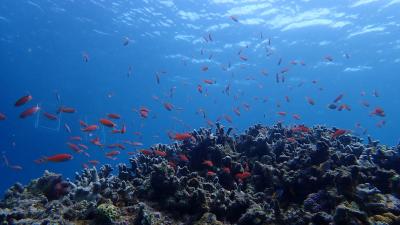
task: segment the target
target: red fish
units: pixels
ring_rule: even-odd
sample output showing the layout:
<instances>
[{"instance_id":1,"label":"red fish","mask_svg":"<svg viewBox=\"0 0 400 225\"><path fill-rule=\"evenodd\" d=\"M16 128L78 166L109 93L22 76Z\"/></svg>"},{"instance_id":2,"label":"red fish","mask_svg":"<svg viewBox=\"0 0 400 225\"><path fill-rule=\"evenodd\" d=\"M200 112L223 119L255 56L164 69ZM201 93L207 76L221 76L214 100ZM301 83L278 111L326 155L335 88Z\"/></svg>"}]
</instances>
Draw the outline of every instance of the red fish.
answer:
<instances>
[{"instance_id":1,"label":"red fish","mask_svg":"<svg viewBox=\"0 0 400 225\"><path fill-rule=\"evenodd\" d=\"M310 97L306 97L307 102L311 105L315 105L315 101L311 98Z\"/></svg>"},{"instance_id":2,"label":"red fish","mask_svg":"<svg viewBox=\"0 0 400 225\"><path fill-rule=\"evenodd\" d=\"M223 169L222 169L224 173L230 174L231 172L230 168L228 167L223 167Z\"/></svg>"},{"instance_id":3,"label":"red fish","mask_svg":"<svg viewBox=\"0 0 400 225\"><path fill-rule=\"evenodd\" d=\"M212 161L208 160L204 160L202 164L208 167L213 167L213 165L214 165Z\"/></svg>"},{"instance_id":4,"label":"red fish","mask_svg":"<svg viewBox=\"0 0 400 225\"><path fill-rule=\"evenodd\" d=\"M242 61L247 61L249 59L245 56L241 55L239 56Z\"/></svg>"},{"instance_id":5,"label":"red fish","mask_svg":"<svg viewBox=\"0 0 400 225\"><path fill-rule=\"evenodd\" d=\"M226 121L230 123L233 123L233 121L231 117L228 115L226 114L223 116Z\"/></svg>"},{"instance_id":6,"label":"red fish","mask_svg":"<svg viewBox=\"0 0 400 225\"><path fill-rule=\"evenodd\" d=\"M90 149L87 147L89 146L87 146L83 144L78 144L78 146L86 150Z\"/></svg>"},{"instance_id":7,"label":"red fish","mask_svg":"<svg viewBox=\"0 0 400 225\"><path fill-rule=\"evenodd\" d=\"M235 174L235 178L239 180L240 181L242 181L250 177L251 175L251 173L246 171L244 172L243 172Z\"/></svg>"},{"instance_id":8,"label":"red fish","mask_svg":"<svg viewBox=\"0 0 400 225\"><path fill-rule=\"evenodd\" d=\"M171 111L174 107L171 103L165 102L163 105L166 110Z\"/></svg>"},{"instance_id":9,"label":"red fish","mask_svg":"<svg viewBox=\"0 0 400 225\"><path fill-rule=\"evenodd\" d=\"M139 111L141 117L143 118L147 118L150 111L148 108L142 107L141 107Z\"/></svg>"},{"instance_id":10,"label":"red fish","mask_svg":"<svg viewBox=\"0 0 400 225\"><path fill-rule=\"evenodd\" d=\"M37 104L36 106L30 108L22 112L19 117L22 119L23 119L36 113L40 110L40 108Z\"/></svg>"},{"instance_id":11,"label":"red fish","mask_svg":"<svg viewBox=\"0 0 400 225\"><path fill-rule=\"evenodd\" d=\"M73 136L69 138L69 140L74 141L82 141L82 137L78 136Z\"/></svg>"},{"instance_id":12,"label":"red fish","mask_svg":"<svg viewBox=\"0 0 400 225\"><path fill-rule=\"evenodd\" d=\"M139 142L132 142L130 143L131 145L136 147L137 146L143 146L143 143Z\"/></svg>"},{"instance_id":13,"label":"red fish","mask_svg":"<svg viewBox=\"0 0 400 225\"><path fill-rule=\"evenodd\" d=\"M0 113L0 120L5 120L6 118L6 116L2 113Z\"/></svg>"},{"instance_id":14,"label":"red fish","mask_svg":"<svg viewBox=\"0 0 400 225\"><path fill-rule=\"evenodd\" d=\"M32 96L31 95L28 95L24 96L17 100L14 105L17 107L21 106L28 102L32 100Z\"/></svg>"},{"instance_id":15,"label":"red fish","mask_svg":"<svg viewBox=\"0 0 400 225\"><path fill-rule=\"evenodd\" d=\"M126 132L126 126L124 125L122 125L122 127L120 131L121 134L125 134Z\"/></svg>"},{"instance_id":16,"label":"red fish","mask_svg":"<svg viewBox=\"0 0 400 225\"><path fill-rule=\"evenodd\" d=\"M138 151L140 152L144 155L148 155L149 156L153 154L154 153L150 150L144 149Z\"/></svg>"},{"instance_id":17,"label":"red fish","mask_svg":"<svg viewBox=\"0 0 400 225\"><path fill-rule=\"evenodd\" d=\"M154 150L154 154L158 156L165 157L167 156L167 153L163 151L158 150Z\"/></svg>"},{"instance_id":18,"label":"red fish","mask_svg":"<svg viewBox=\"0 0 400 225\"><path fill-rule=\"evenodd\" d=\"M112 113L110 113L106 115L111 119L119 119L122 117L118 114Z\"/></svg>"},{"instance_id":19,"label":"red fish","mask_svg":"<svg viewBox=\"0 0 400 225\"><path fill-rule=\"evenodd\" d=\"M91 143L97 146L102 147L103 145L102 143L101 145L100 139L101 138L97 137L89 141L91 142Z\"/></svg>"},{"instance_id":20,"label":"red fish","mask_svg":"<svg viewBox=\"0 0 400 225\"><path fill-rule=\"evenodd\" d=\"M335 98L333 102L336 103L340 101L343 97L345 95L341 94Z\"/></svg>"},{"instance_id":21,"label":"red fish","mask_svg":"<svg viewBox=\"0 0 400 225\"><path fill-rule=\"evenodd\" d=\"M207 171L206 175L209 176L214 176L217 174L215 172L211 171Z\"/></svg>"},{"instance_id":22,"label":"red fish","mask_svg":"<svg viewBox=\"0 0 400 225\"><path fill-rule=\"evenodd\" d=\"M197 87L198 92L201 93L203 92L203 89L201 85L199 84Z\"/></svg>"},{"instance_id":23,"label":"red fish","mask_svg":"<svg viewBox=\"0 0 400 225\"><path fill-rule=\"evenodd\" d=\"M93 164L91 165L95 166L100 163L98 160L89 160L88 163Z\"/></svg>"},{"instance_id":24,"label":"red fish","mask_svg":"<svg viewBox=\"0 0 400 225\"><path fill-rule=\"evenodd\" d=\"M296 120L300 120L301 119L300 115L296 114L293 114L292 117Z\"/></svg>"},{"instance_id":25,"label":"red fish","mask_svg":"<svg viewBox=\"0 0 400 225\"><path fill-rule=\"evenodd\" d=\"M74 113L77 111L74 109L75 108L62 106L58 109L58 113Z\"/></svg>"},{"instance_id":26,"label":"red fish","mask_svg":"<svg viewBox=\"0 0 400 225\"><path fill-rule=\"evenodd\" d=\"M342 129L337 129L331 136L332 138L336 138L340 136L345 134L346 132L347 134L347 131Z\"/></svg>"},{"instance_id":27,"label":"red fish","mask_svg":"<svg viewBox=\"0 0 400 225\"><path fill-rule=\"evenodd\" d=\"M189 162L189 160L187 156L183 154L179 154L178 156L181 161L185 162Z\"/></svg>"},{"instance_id":28,"label":"red fish","mask_svg":"<svg viewBox=\"0 0 400 225\"><path fill-rule=\"evenodd\" d=\"M103 119L105 118L101 119L100 118L100 123L103 125L111 128L116 127L116 124L113 122L107 119Z\"/></svg>"},{"instance_id":29,"label":"red fish","mask_svg":"<svg viewBox=\"0 0 400 225\"><path fill-rule=\"evenodd\" d=\"M376 115L381 117L385 117L385 113L383 109L379 107L377 107L374 109L375 110L371 112L371 115Z\"/></svg>"},{"instance_id":30,"label":"red fish","mask_svg":"<svg viewBox=\"0 0 400 225\"><path fill-rule=\"evenodd\" d=\"M233 109L234 113L238 116L240 116L241 115L239 107L237 107Z\"/></svg>"},{"instance_id":31,"label":"red fish","mask_svg":"<svg viewBox=\"0 0 400 225\"><path fill-rule=\"evenodd\" d=\"M109 151L111 152L107 152L105 155L108 157L113 157L120 154L120 151Z\"/></svg>"},{"instance_id":32,"label":"red fish","mask_svg":"<svg viewBox=\"0 0 400 225\"><path fill-rule=\"evenodd\" d=\"M87 125L86 127L81 130L84 132L90 132L94 131L98 129L98 126L96 125Z\"/></svg>"},{"instance_id":33,"label":"red fish","mask_svg":"<svg viewBox=\"0 0 400 225\"><path fill-rule=\"evenodd\" d=\"M80 120L79 122L81 127L85 127L84 128L88 126L89 125L84 122L85 121Z\"/></svg>"},{"instance_id":34,"label":"red fish","mask_svg":"<svg viewBox=\"0 0 400 225\"><path fill-rule=\"evenodd\" d=\"M287 113L283 111L277 112L277 114L281 116L286 116Z\"/></svg>"},{"instance_id":35,"label":"red fish","mask_svg":"<svg viewBox=\"0 0 400 225\"><path fill-rule=\"evenodd\" d=\"M210 84L215 84L216 82L212 80L208 79L202 80L205 82L203 83Z\"/></svg>"},{"instance_id":36,"label":"red fish","mask_svg":"<svg viewBox=\"0 0 400 225\"><path fill-rule=\"evenodd\" d=\"M52 156L48 156L41 159L35 160L36 163L53 162L63 162L68 161L73 159L73 156L69 154L65 154L66 153L62 154L57 154Z\"/></svg>"},{"instance_id":37,"label":"red fish","mask_svg":"<svg viewBox=\"0 0 400 225\"><path fill-rule=\"evenodd\" d=\"M338 107L338 111L342 111L344 109L348 110L346 111L351 111L350 105L349 107L347 104L342 104Z\"/></svg>"},{"instance_id":38,"label":"red fish","mask_svg":"<svg viewBox=\"0 0 400 225\"><path fill-rule=\"evenodd\" d=\"M70 143L68 142L67 144L70 149L77 153L83 152L82 151L76 144Z\"/></svg>"},{"instance_id":39,"label":"red fish","mask_svg":"<svg viewBox=\"0 0 400 225\"><path fill-rule=\"evenodd\" d=\"M176 133L173 137L173 139L180 141L191 139L194 137L189 133Z\"/></svg>"},{"instance_id":40,"label":"red fish","mask_svg":"<svg viewBox=\"0 0 400 225\"><path fill-rule=\"evenodd\" d=\"M298 125L300 126L293 127L291 130L295 132L302 132L306 133L310 132L310 129L307 127L303 125Z\"/></svg>"},{"instance_id":41,"label":"red fish","mask_svg":"<svg viewBox=\"0 0 400 225\"><path fill-rule=\"evenodd\" d=\"M43 113L43 114L47 119L52 120L57 120L57 116L54 115L50 113L46 112Z\"/></svg>"}]
</instances>

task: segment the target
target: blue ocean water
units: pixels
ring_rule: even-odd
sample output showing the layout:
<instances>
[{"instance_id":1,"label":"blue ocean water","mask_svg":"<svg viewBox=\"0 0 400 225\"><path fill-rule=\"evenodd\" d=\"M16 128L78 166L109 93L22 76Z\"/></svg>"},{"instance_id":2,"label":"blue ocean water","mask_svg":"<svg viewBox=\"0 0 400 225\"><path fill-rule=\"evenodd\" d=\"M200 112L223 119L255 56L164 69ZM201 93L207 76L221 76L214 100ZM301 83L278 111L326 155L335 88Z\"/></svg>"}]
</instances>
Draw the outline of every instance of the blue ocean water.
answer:
<instances>
[{"instance_id":1,"label":"blue ocean water","mask_svg":"<svg viewBox=\"0 0 400 225\"><path fill-rule=\"evenodd\" d=\"M128 161L128 152L147 148L156 143L171 143L167 132L188 132L219 121L239 133L254 123L273 124L281 120L286 125L303 124L310 126L321 124L340 128L365 138L369 135L385 144L396 145L399 137L396 127L399 123L400 105L399 101L400 35L399 0L312 1L254 0L194 0L182 1L162 0L130 1L126 0L112 1L97 0L79 1L32 0L24 1L3 0L0 5L0 112L8 118L0 121L1 191L18 181L24 183L43 174L44 170L50 170L72 178L90 160L116 164ZM127 128L126 134L112 134L112 129L100 125L99 120L109 113L118 113L122 118L115 121L120 129L124 123ZM61 153L73 154L74 159L63 163L34 163L36 159ZM71 136L81 136L88 147L87 154L73 152L67 145ZM121 142L126 148L114 159L107 158L104 153L113 151L106 146ZM90 134L81 132L80 120L100 126L99 130ZM38 104L42 110L26 119L18 118L21 112ZM326 107L341 93L344 97L335 105L351 108L340 111ZM26 94L34 98L23 106L15 107L13 103ZM56 113L60 106L75 108L75 114ZM90 140L98 136L105 147L101 148L93 145ZM44 111L59 116L55 122L45 119ZM150 110L147 118L140 117L139 110L143 106ZM378 107L384 110L384 117L372 114ZM130 146L127 142L142 142L144 146ZM171 112L164 107L165 102L173 105ZM293 119L293 114L299 114L300 120ZM314 105L309 104L306 98L314 100ZM71 134L66 130L65 124L71 128ZM277 112L285 112L287 116L281 116ZM203 80L210 80L214 84L208 84Z\"/></svg>"}]
</instances>

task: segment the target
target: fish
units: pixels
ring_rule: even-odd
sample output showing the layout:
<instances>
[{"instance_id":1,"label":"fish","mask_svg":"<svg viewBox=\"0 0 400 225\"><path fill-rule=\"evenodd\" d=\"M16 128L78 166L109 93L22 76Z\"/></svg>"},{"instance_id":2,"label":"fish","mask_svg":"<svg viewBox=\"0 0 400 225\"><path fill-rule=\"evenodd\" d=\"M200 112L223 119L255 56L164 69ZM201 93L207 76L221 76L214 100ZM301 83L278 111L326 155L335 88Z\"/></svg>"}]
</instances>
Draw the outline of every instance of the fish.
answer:
<instances>
[{"instance_id":1,"label":"fish","mask_svg":"<svg viewBox=\"0 0 400 225\"><path fill-rule=\"evenodd\" d=\"M237 107L233 109L233 112L238 116L240 116L241 115L239 107Z\"/></svg>"},{"instance_id":2,"label":"fish","mask_svg":"<svg viewBox=\"0 0 400 225\"><path fill-rule=\"evenodd\" d=\"M160 84L160 77L158 73L156 73L156 76L155 74L157 84Z\"/></svg>"},{"instance_id":3,"label":"fish","mask_svg":"<svg viewBox=\"0 0 400 225\"><path fill-rule=\"evenodd\" d=\"M300 126L296 126L291 129L293 132L298 132L309 133L310 131L311 130L307 127L303 125L298 125Z\"/></svg>"},{"instance_id":4,"label":"fish","mask_svg":"<svg viewBox=\"0 0 400 225\"><path fill-rule=\"evenodd\" d=\"M300 120L301 119L300 115L296 114L293 114L292 117L296 120Z\"/></svg>"},{"instance_id":5,"label":"fish","mask_svg":"<svg viewBox=\"0 0 400 225\"><path fill-rule=\"evenodd\" d=\"M208 71L209 67L208 69L208 66L204 66L200 69L204 72Z\"/></svg>"},{"instance_id":6,"label":"fish","mask_svg":"<svg viewBox=\"0 0 400 225\"><path fill-rule=\"evenodd\" d=\"M120 151L118 151L114 150L116 151L111 151L106 153L105 155L108 157L113 157L120 154Z\"/></svg>"},{"instance_id":7,"label":"fish","mask_svg":"<svg viewBox=\"0 0 400 225\"><path fill-rule=\"evenodd\" d=\"M277 114L281 116L286 116L287 113L283 111L277 112Z\"/></svg>"},{"instance_id":8,"label":"fish","mask_svg":"<svg viewBox=\"0 0 400 225\"><path fill-rule=\"evenodd\" d=\"M201 94L203 93L203 89L202 85L199 84L197 87L198 92Z\"/></svg>"},{"instance_id":9,"label":"fish","mask_svg":"<svg viewBox=\"0 0 400 225\"><path fill-rule=\"evenodd\" d=\"M30 108L29 108L21 113L19 117L22 119L27 118L27 117L32 115L36 113L40 110L40 108L37 104L36 106L34 106Z\"/></svg>"},{"instance_id":10,"label":"fish","mask_svg":"<svg viewBox=\"0 0 400 225\"><path fill-rule=\"evenodd\" d=\"M324 58L325 62L326 61L332 62L333 60L333 59L330 55L326 55Z\"/></svg>"},{"instance_id":11,"label":"fish","mask_svg":"<svg viewBox=\"0 0 400 225\"><path fill-rule=\"evenodd\" d=\"M230 19L237 23L239 22L239 21L236 16L232 15L231 14Z\"/></svg>"},{"instance_id":12,"label":"fish","mask_svg":"<svg viewBox=\"0 0 400 225\"><path fill-rule=\"evenodd\" d=\"M85 63L87 63L89 60L89 54L85 52L82 53L82 58Z\"/></svg>"},{"instance_id":13,"label":"fish","mask_svg":"<svg viewBox=\"0 0 400 225\"><path fill-rule=\"evenodd\" d=\"M58 109L58 113L75 113L76 111L77 110L71 107L68 107L62 106Z\"/></svg>"},{"instance_id":14,"label":"fish","mask_svg":"<svg viewBox=\"0 0 400 225\"><path fill-rule=\"evenodd\" d=\"M212 161L210 160L204 160L202 163L202 165L204 165L208 167L213 167L214 165Z\"/></svg>"},{"instance_id":15,"label":"fish","mask_svg":"<svg viewBox=\"0 0 400 225\"><path fill-rule=\"evenodd\" d=\"M107 117L111 119L119 119L122 117L118 114L114 113L111 113L107 114Z\"/></svg>"},{"instance_id":16,"label":"fish","mask_svg":"<svg viewBox=\"0 0 400 225\"><path fill-rule=\"evenodd\" d=\"M82 150L78 147L79 146L73 143L68 142L67 144L70 149L77 153L80 153L84 150Z\"/></svg>"},{"instance_id":17,"label":"fish","mask_svg":"<svg viewBox=\"0 0 400 225\"><path fill-rule=\"evenodd\" d=\"M381 117L385 117L385 113L383 109L379 107L377 107L369 114L372 115L376 115Z\"/></svg>"},{"instance_id":18,"label":"fish","mask_svg":"<svg viewBox=\"0 0 400 225\"><path fill-rule=\"evenodd\" d=\"M24 96L20 98L15 102L14 106L17 107L21 106L25 104L33 99L31 95L27 94L29 95Z\"/></svg>"},{"instance_id":19,"label":"fish","mask_svg":"<svg viewBox=\"0 0 400 225\"><path fill-rule=\"evenodd\" d=\"M123 124L121 129L120 132L121 134L125 134L126 132L126 126L127 125Z\"/></svg>"},{"instance_id":20,"label":"fish","mask_svg":"<svg viewBox=\"0 0 400 225\"><path fill-rule=\"evenodd\" d=\"M69 154L63 153L62 154L58 154L50 156L47 156L42 158L38 160L35 160L36 163L53 162L57 163L60 162L65 162L73 159L73 156Z\"/></svg>"},{"instance_id":21,"label":"fish","mask_svg":"<svg viewBox=\"0 0 400 225\"><path fill-rule=\"evenodd\" d=\"M110 120L102 118L102 119L99 120L102 125L112 128L117 126L115 123Z\"/></svg>"},{"instance_id":22,"label":"fish","mask_svg":"<svg viewBox=\"0 0 400 225\"><path fill-rule=\"evenodd\" d=\"M100 162L97 160L89 160L88 163L93 165L94 166L98 165Z\"/></svg>"},{"instance_id":23,"label":"fish","mask_svg":"<svg viewBox=\"0 0 400 225\"><path fill-rule=\"evenodd\" d=\"M209 176L214 176L217 174L215 172L211 171L207 171L206 175Z\"/></svg>"},{"instance_id":24,"label":"fish","mask_svg":"<svg viewBox=\"0 0 400 225\"><path fill-rule=\"evenodd\" d=\"M366 107L369 107L370 106L369 102L365 101L362 101L361 104Z\"/></svg>"},{"instance_id":25,"label":"fish","mask_svg":"<svg viewBox=\"0 0 400 225\"><path fill-rule=\"evenodd\" d=\"M185 162L189 162L189 158L185 155L183 154L179 154L178 157L181 161Z\"/></svg>"},{"instance_id":26,"label":"fish","mask_svg":"<svg viewBox=\"0 0 400 225\"><path fill-rule=\"evenodd\" d=\"M141 107L139 111L140 116L143 118L147 118L150 111L149 109L145 107Z\"/></svg>"},{"instance_id":27,"label":"fish","mask_svg":"<svg viewBox=\"0 0 400 225\"><path fill-rule=\"evenodd\" d=\"M90 149L89 148L89 147L83 144L78 144L78 146L86 150Z\"/></svg>"},{"instance_id":28,"label":"fish","mask_svg":"<svg viewBox=\"0 0 400 225\"><path fill-rule=\"evenodd\" d=\"M0 112L0 122L2 120L6 120L7 116L6 118L6 115Z\"/></svg>"},{"instance_id":29,"label":"fish","mask_svg":"<svg viewBox=\"0 0 400 225\"><path fill-rule=\"evenodd\" d=\"M233 123L233 121L231 117L229 115L225 114L224 114L223 118L229 123Z\"/></svg>"},{"instance_id":30,"label":"fish","mask_svg":"<svg viewBox=\"0 0 400 225\"><path fill-rule=\"evenodd\" d=\"M290 100L289 96L285 96L286 103L287 101L289 104Z\"/></svg>"},{"instance_id":31,"label":"fish","mask_svg":"<svg viewBox=\"0 0 400 225\"><path fill-rule=\"evenodd\" d=\"M342 99L344 95L343 94L339 94L334 100L333 103L337 103L338 102Z\"/></svg>"},{"instance_id":32,"label":"fish","mask_svg":"<svg viewBox=\"0 0 400 225\"><path fill-rule=\"evenodd\" d=\"M81 130L81 131L86 132L91 132L97 130L99 127L96 125L88 125Z\"/></svg>"},{"instance_id":33,"label":"fish","mask_svg":"<svg viewBox=\"0 0 400 225\"><path fill-rule=\"evenodd\" d=\"M328 108L333 110L337 108L337 105L333 103L332 103L327 106Z\"/></svg>"},{"instance_id":34,"label":"fish","mask_svg":"<svg viewBox=\"0 0 400 225\"><path fill-rule=\"evenodd\" d=\"M163 151L158 150L154 150L154 154L158 156L165 157L167 156L167 153Z\"/></svg>"},{"instance_id":35,"label":"fish","mask_svg":"<svg viewBox=\"0 0 400 225\"><path fill-rule=\"evenodd\" d=\"M47 119L52 120L57 120L57 116L47 112L44 112L43 114Z\"/></svg>"},{"instance_id":36,"label":"fish","mask_svg":"<svg viewBox=\"0 0 400 225\"><path fill-rule=\"evenodd\" d=\"M171 111L174 107L171 103L165 102L163 105L166 110Z\"/></svg>"},{"instance_id":37,"label":"fish","mask_svg":"<svg viewBox=\"0 0 400 225\"><path fill-rule=\"evenodd\" d=\"M190 133L175 133L177 134L173 135L173 139L175 140L182 141L190 139L194 138L193 137Z\"/></svg>"},{"instance_id":38,"label":"fish","mask_svg":"<svg viewBox=\"0 0 400 225\"><path fill-rule=\"evenodd\" d=\"M239 56L242 61L247 61L249 59L245 56L241 55Z\"/></svg>"},{"instance_id":39,"label":"fish","mask_svg":"<svg viewBox=\"0 0 400 225\"><path fill-rule=\"evenodd\" d=\"M72 131L70 127L66 122L64 125L64 126L66 130L68 133L72 133Z\"/></svg>"},{"instance_id":40,"label":"fish","mask_svg":"<svg viewBox=\"0 0 400 225\"><path fill-rule=\"evenodd\" d=\"M215 84L216 82L212 80L208 79L202 80L205 82L203 83L210 84Z\"/></svg>"},{"instance_id":41,"label":"fish","mask_svg":"<svg viewBox=\"0 0 400 225\"><path fill-rule=\"evenodd\" d=\"M332 133L331 138L335 139L336 138L345 134L346 132L347 134L347 130L339 129L336 130Z\"/></svg>"},{"instance_id":42,"label":"fish","mask_svg":"<svg viewBox=\"0 0 400 225\"><path fill-rule=\"evenodd\" d=\"M78 136L71 136L69 139L69 140L74 141L82 141L82 137Z\"/></svg>"},{"instance_id":43,"label":"fish","mask_svg":"<svg viewBox=\"0 0 400 225\"><path fill-rule=\"evenodd\" d=\"M101 138L97 137L89 141L91 142L91 143L97 146L102 147L103 147L103 144L101 144L100 139Z\"/></svg>"},{"instance_id":44,"label":"fish","mask_svg":"<svg viewBox=\"0 0 400 225\"><path fill-rule=\"evenodd\" d=\"M88 127L88 124L81 120L80 119L79 123L81 127L84 127L82 128Z\"/></svg>"},{"instance_id":45,"label":"fish","mask_svg":"<svg viewBox=\"0 0 400 225\"><path fill-rule=\"evenodd\" d=\"M338 111L342 111L344 109L348 110L346 111L351 111L350 105L349 107L347 104L342 104L338 107Z\"/></svg>"},{"instance_id":46,"label":"fish","mask_svg":"<svg viewBox=\"0 0 400 225\"><path fill-rule=\"evenodd\" d=\"M127 46L130 42L130 39L128 37L124 37L123 44L123 46Z\"/></svg>"},{"instance_id":47,"label":"fish","mask_svg":"<svg viewBox=\"0 0 400 225\"><path fill-rule=\"evenodd\" d=\"M235 174L235 178L240 181L243 181L251 176L251 173L247 171L243 172L242 172Z\"/></svg>"},{"instance_id":48,"label":"fish","mask_svg":"<svg viewBox=\"0 0 400 225\"><path fill-rule=\"evenodd\" d=\"M306 97L306 101L311 105L315 105L315 101L311 98L310 97Z\"/></svg>"}]
</instances>

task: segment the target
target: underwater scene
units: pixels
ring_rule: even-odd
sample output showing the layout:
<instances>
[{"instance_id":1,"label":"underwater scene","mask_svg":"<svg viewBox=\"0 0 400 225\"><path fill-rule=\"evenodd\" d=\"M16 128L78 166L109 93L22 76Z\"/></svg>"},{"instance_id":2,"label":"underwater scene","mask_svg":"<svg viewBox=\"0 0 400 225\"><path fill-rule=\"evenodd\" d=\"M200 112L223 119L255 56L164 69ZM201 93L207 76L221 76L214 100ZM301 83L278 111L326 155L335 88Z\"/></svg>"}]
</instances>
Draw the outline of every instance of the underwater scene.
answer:
<instances>
[{"instance_id":1,"label":"underwater scene","mask_svg":"<svg viewBox=\"0 0 400 225\"><path fill-rule=\"evenodd\" d=\"M42 224L229 225L314 225L400 224L400 134L396 127L400 122L400 0L113 0L1 0L0 8L0 224Z\"/></svg>"}]
</instances>

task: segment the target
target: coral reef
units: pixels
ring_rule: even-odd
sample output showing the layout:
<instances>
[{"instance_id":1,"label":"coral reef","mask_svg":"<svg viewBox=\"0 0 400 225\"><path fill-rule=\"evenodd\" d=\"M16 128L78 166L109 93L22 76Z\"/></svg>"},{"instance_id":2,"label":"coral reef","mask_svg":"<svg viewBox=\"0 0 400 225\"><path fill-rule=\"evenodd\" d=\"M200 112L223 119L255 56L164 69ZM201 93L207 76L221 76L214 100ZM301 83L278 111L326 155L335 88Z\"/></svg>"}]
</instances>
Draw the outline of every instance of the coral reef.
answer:
<instances>
[{"instance_id":1,"label":"coral reef","mask_svg":"<svg viewBox=\"0 0 400 225\"><path fill-rule=\"evenodd\" d=\"M400 224L400 148L381 145L369 138L366 143L358 137L348 134L337 136L333 135L337 129L320 126L310 128L303 126L285 127L280 124L269 127L258 125L251 127L242 134L231 135L232 129L226 129L218 123L214 134L211 129L194 130L191 134L193 138L168 145L157 144L148 150L141 151L129 160L129 164L119 164L114 175L111 165L103 165L98 171L95 167L85 169L77 174L74 181L64 180L60 175L46 172L43 177L32 181L26 186L17 183L6 192L4 199L0 201L0 222L7 224L133 224L137 225L174 224L216 225L229 224L247 225L286 224L300 225L305 224L327 225L332 224L381 224L391 225Z\"/></svg>"}]
</instances>

